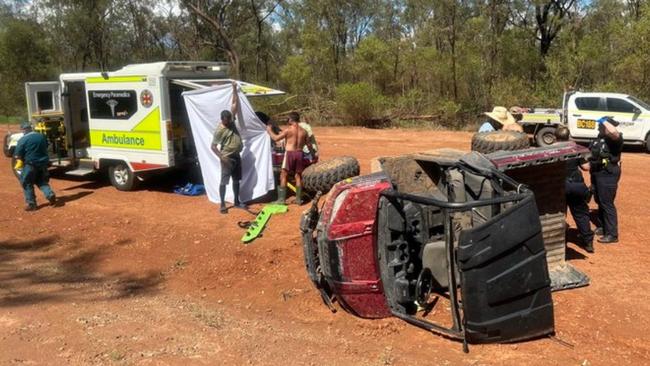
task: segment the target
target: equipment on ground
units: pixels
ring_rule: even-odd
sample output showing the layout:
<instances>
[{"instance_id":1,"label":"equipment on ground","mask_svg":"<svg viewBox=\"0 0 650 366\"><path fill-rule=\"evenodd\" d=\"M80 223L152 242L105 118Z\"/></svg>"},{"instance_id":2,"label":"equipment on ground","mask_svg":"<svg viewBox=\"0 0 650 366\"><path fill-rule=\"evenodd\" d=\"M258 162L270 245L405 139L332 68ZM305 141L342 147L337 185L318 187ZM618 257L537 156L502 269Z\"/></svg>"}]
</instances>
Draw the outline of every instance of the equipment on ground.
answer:
<instances>
[{"instance_id":1,"label":"equipment on ground","mask_svg":"<svg viewBox=\"0 0 650 366\"><path fill-rule=\"evenodd\" d=\"M288 211L288 207L286 205L278 204L266 204L253 221L245 223L239 223L241 227L246 227L247 229L246 233L242 236L241 241L247 244L254 240L261 234L268 222L271 216L275 214L285 213Z\"/></svg>"}]
</instances>

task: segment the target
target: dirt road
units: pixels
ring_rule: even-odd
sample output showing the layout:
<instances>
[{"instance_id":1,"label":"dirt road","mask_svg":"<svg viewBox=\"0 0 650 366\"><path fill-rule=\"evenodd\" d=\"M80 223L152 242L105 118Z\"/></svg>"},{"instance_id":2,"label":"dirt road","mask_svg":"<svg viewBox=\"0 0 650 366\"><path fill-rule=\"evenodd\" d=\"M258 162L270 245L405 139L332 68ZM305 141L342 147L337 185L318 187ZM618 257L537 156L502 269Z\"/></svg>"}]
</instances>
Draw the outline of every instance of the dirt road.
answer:
<instances>
[{"instance_id":1,"label":"dirt road","mask_svg":"<svg viewBox=\"0 0 650 366\"><path fill-rule=\"evenodd\" d=\"M0 365L27 364L208 365L415 365L571 365L650 364L650 342L646 337L650 327L650 281L648 277L650 231L648 221L650 155L630 151L623 156L623 175L617 200L621 230L620 245L596 245L596 253L590 255L570 243L569 261L592 277L590 287L554 294L557 338L505 345L470 346L470 354L463 354L460 344L431 334L397 320L361 320L341 311L333 315L321 302L304 271L298 224L301 209L293 205L285 216L273 217L263 237L246 247L239 240L243 233L235 222L253 218L247 213L233 209L228 216L219 215L217 208L204 197L184 197L169 193L170 183L150 184L135 192L118 192L104 181L52 180L52 185L66 205L58 208L44 207L33 213L24 212L21 191L5 157L0 162L0 341ZM372 157L442 147L468 149L471 134L450 132L320 128L316 131L324 158L346 154L358 157L366 173Z\"/></svg>"}]
</instances>

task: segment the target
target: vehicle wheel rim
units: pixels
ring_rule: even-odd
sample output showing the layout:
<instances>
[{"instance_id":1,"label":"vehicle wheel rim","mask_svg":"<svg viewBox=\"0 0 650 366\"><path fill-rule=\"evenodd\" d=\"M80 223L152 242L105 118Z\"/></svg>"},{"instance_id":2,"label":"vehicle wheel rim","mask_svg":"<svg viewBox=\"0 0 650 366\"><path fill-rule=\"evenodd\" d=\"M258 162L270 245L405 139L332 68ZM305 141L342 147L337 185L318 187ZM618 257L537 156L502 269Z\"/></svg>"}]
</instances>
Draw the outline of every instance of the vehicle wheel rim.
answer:
<instances>
[{"instance_id":1,"label":"vehicle wheel rim","mask_svg":"<svg viewBox=\"0 0 650 366\"><path fill-rule=\"evenodd\" d=\"M125 185L128 179L128 169L125 167L116 167L113 174L116 182L120 185Z\"/></svg>"},{"instance_id":2,"label":"vehicle wheel rim","mask_svg":"<svg viewBox=\"0 0 650 366\"><path fill-rule=\"evenodd\" d=\"M555 141L555 136L552 134L548 133L543 135L543 140L545 144L549 144L549 145L554 143Z\"/></svg>"}]
</instances>

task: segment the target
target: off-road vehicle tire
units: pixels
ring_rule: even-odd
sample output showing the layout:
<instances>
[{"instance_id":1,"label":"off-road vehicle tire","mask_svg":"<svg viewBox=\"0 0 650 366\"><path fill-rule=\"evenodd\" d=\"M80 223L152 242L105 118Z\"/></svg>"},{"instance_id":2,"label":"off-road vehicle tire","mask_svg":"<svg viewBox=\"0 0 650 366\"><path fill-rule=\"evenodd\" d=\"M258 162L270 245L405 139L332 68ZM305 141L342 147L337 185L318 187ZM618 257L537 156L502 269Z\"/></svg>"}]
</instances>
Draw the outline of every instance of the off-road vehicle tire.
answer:
<instances>
[{"instance_id":1,"label":"off-road vehicle tire","mask_svg":"<svg viewBox=\"0 0 650 366\"><path fill-rule=\"evenodd\" d=\"M3 143L3 154L7 157L12 157L14 149L8 147L8 143L10 138L10 135L8 134L4 136Z\"/></svg>"},{"instance_id":2,"label":"off-road vehicle tire","mask_svg":"<svg viewBox=\"0 0 650 366\"><path fill-rule=\"evenodd\" d=\"M121 191L131 191L136 187L137 181L135 174L125 163L120 162L110 166L108 169L108 173L109 179L112 185L117 189Z\"/></svg>"},{"instance_id":3,"label":"off-road vehicle tire","mask_svg":"<svg viewBox=\"0 0 650 366\"><path fill-rule=\"evenodd\" d=\"M525 149L531 146L528 137L525 133L513 131L494 131L492 132L477 133L472 137L471 150L486 154L502 150L511 151Z\"/></svg>"},{"instance_id":4,"label":"off-road vehicle tire","mask_svg":"<svg viewBox=\"0 0 650 366\"><path fill-rule=\"evenodd\" d=\"M547 126L540 129L535 136L535 141L537 146L541 147L545 147L553 144L558 141L556 128Z\"/></svg>"},{"instance_id":5,"label":"off-road vehicle tire","mask_svg":"<svg viewBox=\"0 0 650 366\"><path fill-rule=\"evenodd\" d=\"M345 179L358 176L360 172L360 168L358 160L353 157L346 156L344 157L338 157L311 165L304 170L302 175L303 181L303 186L306 192L312 194L318 192L326 193L337 183Z\"/></svg>"},{"instance_id":6,"label":"off-road vehicle tire","mask_svg":"<svg viewBox=\"0 0 650 366\"><path fill-rule=\"evenodd\" d=\"M650 135L649 133L646 137L645 148L646 153L650 153Z\"/></svg>"}]
</instances>

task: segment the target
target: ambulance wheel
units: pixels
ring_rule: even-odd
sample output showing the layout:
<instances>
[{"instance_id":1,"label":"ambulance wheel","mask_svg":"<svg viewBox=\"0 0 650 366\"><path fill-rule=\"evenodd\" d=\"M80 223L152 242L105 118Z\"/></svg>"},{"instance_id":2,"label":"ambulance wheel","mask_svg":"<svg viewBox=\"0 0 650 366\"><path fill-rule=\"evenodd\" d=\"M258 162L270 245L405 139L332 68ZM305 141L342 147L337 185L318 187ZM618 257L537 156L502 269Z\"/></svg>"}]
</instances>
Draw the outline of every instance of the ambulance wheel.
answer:
<instances>
[{"instance_id":1,"label":"ambulance wheel","mask_svg":"<svg viewBox=\"0 0 650 366\"><path fill-rule=\"evenodd\" d=\"M535 136L535 141L538 147L542 147L549 146L553 144L557 141L556 128L554 127L544 127L539 130Z\"/></svg>"},{"instance_id":2,"label":"ambulance wheel","mask_svg":"<svg viewBox=\"0 0 650 366\"><path fill-rule=\"evenodd\" d=\"M120 162L110 166L108 170L108 173L111 184L117 189L121 191L130 191L134 189L136 185L136 178L134 172L124 163Z\"/></svg>"},{"instance_id":3,"label":"ambulance wheel","mask_svg":"<svg viewBox=\"0 0 650 366\"><path fill-rule=\"evenodd\" d=\"M647 137L646 135L646 141L645 146L647 154L648 153L650 153L650 132Z\"/></svg>"}]
</instances>

